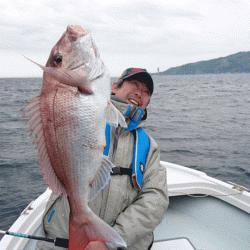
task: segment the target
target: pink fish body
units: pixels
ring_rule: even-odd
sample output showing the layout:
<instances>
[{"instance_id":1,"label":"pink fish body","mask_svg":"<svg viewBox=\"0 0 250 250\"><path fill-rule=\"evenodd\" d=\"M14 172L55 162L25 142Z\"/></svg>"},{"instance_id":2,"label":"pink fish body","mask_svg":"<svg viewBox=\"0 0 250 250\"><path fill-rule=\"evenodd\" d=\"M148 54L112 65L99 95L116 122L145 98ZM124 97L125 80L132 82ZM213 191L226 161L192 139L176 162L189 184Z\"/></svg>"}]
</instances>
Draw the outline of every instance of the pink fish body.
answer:
<instances>
[{"instance_id":1,"label":"pink fish body","mask_svg":"<svg viewBox=\"0 0 250 250\"><path fill-rule=\"evenodd\" d=\"M41 95L32 99L29 104L24 107L30 109L23 115L30 116L26 123L30 123L29 130L34 133L43 175L48 186L55 192L68 198L70 206L69 237L69 249L74 250L84 249L89 241L104 241L107 245L126 248L126 244L118 233L93 213L87 203L108 183L112 169L112 163L102 154L105 147L105 132L106 122L117 127L119 122L124 128L126 124L123 117L119 112L110 102L110 79L106 69L100 58L99 53L88 30L84 30L79 26L68 26L66 31L51 51L46 67L39 65L44 71Z\"/></svg>"}]
</instances>

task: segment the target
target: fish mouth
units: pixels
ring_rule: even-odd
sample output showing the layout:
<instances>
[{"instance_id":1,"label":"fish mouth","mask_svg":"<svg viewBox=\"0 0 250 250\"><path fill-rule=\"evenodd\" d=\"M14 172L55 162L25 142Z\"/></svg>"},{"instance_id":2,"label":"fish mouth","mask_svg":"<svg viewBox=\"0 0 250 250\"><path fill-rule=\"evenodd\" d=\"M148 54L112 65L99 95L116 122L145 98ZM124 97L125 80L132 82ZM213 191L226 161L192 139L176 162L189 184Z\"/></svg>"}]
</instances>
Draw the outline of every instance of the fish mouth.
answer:
<instances>
[{"instance_id":1,"label":"fish mouth","mask_svg":"<svg viewBox=\"0 0 250 250\"><path fill-rule=\"evenodd\" d=\"M71 70L74 70L84 65L84 63L81 64L75 67L71 68Z\"/></svg>"}]
</instances>

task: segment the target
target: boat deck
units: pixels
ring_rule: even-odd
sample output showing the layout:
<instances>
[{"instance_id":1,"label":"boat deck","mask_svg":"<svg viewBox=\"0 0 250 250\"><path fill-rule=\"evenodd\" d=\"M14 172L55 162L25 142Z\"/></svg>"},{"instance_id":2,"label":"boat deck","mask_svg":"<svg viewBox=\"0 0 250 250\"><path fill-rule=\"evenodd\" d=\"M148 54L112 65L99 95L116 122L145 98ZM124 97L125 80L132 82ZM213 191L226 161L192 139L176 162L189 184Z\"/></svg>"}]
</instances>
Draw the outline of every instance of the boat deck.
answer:
<instances>
[{"instance_id":1,"label":"boat deck","mask_svg":"<svg viewBox=\"0 0 250 250\"><path fill-rule=\"evenodd\" d=\"M169 208L161 224L156 229L154 233L155 235L155 241L159 241L177 238L187 238L191 243L195 249L200 250L250 250L250 215L247 213L217 198L211 197L197 198L186 196L180 196L178 197L171 197ZM175 248L165 248L168 249L174 250ZM156 250L159 248L154 248L151 250ZM182 248L177 248L175 249L182 250Z\"/></svg>"}]
</instances>

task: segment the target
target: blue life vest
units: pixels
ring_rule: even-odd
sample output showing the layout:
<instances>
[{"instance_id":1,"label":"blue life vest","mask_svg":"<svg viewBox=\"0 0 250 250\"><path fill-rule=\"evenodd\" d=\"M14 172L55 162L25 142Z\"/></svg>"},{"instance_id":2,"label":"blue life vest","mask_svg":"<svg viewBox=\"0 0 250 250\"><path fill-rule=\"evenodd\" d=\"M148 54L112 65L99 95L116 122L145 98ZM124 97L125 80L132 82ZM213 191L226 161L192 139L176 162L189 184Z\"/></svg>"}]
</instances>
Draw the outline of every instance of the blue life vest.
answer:
<instances>
[{"instance_id":1,"label":"blue life vest","mask_svg":"<svg viewBox=\"0 0 250 250\"><path fill-rule=\"evenodd\" d=\"M141 189L142 185L144 172L148 153L149 151L150 145L150 141L148 136L145 131L141 128L139 128L135 129L135 126L136 122L132 120L132 124L125 130L127 131L131 130L131 127L135 137L133 152L132 173L132 181L134 188L139 189L137 190ZM106 147L103 153L104 155L108 156L110 148L110 143L111 127L108 123L106 126L105 134L106 138ZM141 115L137 115L139 119L140 120L141 119Z\"/></svg>"}]
</instances>

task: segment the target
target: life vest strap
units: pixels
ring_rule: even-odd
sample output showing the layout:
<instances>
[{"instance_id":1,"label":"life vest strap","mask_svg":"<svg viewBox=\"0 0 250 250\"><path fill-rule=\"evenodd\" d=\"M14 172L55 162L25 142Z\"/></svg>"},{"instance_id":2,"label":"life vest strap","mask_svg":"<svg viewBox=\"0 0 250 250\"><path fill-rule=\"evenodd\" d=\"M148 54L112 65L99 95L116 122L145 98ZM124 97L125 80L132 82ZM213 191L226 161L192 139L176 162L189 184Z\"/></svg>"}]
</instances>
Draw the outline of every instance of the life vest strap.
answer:
<instances>
[{"instance_id":1,"label":"life vest strap","mask_svg":"<svg viewBox=\"0 0 250 250\"><path fill-rule=\"evenodd\" d=\"M141 128L137 128L139 129L133 130L135 137L134 148L133 157L132 176L132 180L134 188L140 190L142 186L144 173L146 165L147 158L150 147L150 141L148 136L145 131Z\"/></svg>"},{"instance_id":2,"label":"life vest strap","mask_svg":"<svg viewBox=\"0 0 250 250\"><path fill-rule=\"evenodd\" d=\"M113 173L112 171L111 175L127 175L132 176L132 169L125 168L119 167L116 167L112 168Z\"/></svg>"},{"instance_id":3,"label":"life vest strap","mask_svg":"<svg viewBox=\"0 0 250 250\"><path fill-rule=\"evenodd\" d=\"M115 167L111 170L114 172L110 174L113 175L127 175L131 176L132 182L134 187L138 190L140 190L142 186L143 181L143 177L146 165L147 158L150 147L150 140L146 132L141 128L137 128L132 130L133 133L135 138L133 152L133 156L132 169L130 169L119 167ZM106 126L105 134L106 138L106 147L103 153L103 154L107 156L109 155L111 135L111 127L108 123Z\"/></svg>"}]
</instances>

